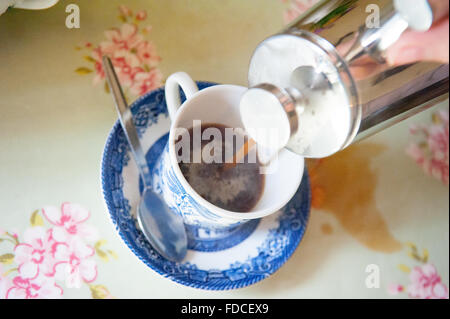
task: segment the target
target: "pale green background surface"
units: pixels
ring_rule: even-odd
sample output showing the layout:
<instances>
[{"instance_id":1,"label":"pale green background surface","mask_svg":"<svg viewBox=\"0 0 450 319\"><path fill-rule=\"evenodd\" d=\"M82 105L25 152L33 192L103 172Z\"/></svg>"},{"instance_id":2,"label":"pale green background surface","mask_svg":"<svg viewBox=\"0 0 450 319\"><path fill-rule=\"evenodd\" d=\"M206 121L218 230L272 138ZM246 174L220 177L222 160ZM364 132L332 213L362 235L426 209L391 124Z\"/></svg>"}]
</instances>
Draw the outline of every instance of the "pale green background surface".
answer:
<instances>
[{"instance_id":1,"label":"pale green background surface","mask_svg":"<svg viewBox=\"0 0 450 319\"><path fill-rule=\"evenodd\" d=\"M173 72L182 70L188 72L194 79L245 85L248 60L258 41L282 28L284 4L277 0L190 0L138 1L84 0L75 2L81 7L81 28L73 31L65 27L65 6L71 1L63 1L47 11L31 11L13 10L0 17L0 211L0 228L17 229L20 234L29 225L30 212L47 205L59 206L64 201L80 203L92 212L89 223L97 227L119 258L108 263L98 262L98 276L96 283L107 286L112 295L119 298L307 298L312 297L387 298L386 285L391 282L408 283L407 276L397 269L397 264L409 262L404 251L388 254L371 251L347 234L332 215L314 209L304 238L294 255L275 275L253 286L235 291L213 292L184 287L160 276L139 261L117 235L109 219L101 193L100 170L101 154L109 131L116 119L111 97L104 92L102 85L93 88L91 76L80 76L73 71L84 64L82 54L73 48L87 41L97 44L104 39L103 31L110 27L119 25L117 5L125 3L134 10L145 9L149 15L147 22L154 26L150 37L163 60L158 66L165 78ZM378 172L377 206L382 212L392 234L400 241L411 241L430 250L430 258L447 286L449 281L449 222L448 187L425 175L404 152L409 140L408 127L411 123L428 122L434 108L373 137L369 141L385 144L389 148L372 162L372 168ZM381 269L381 289L365 288L365 266L377 263ZM88 286L78 289L64 289L65 298L90 297ZM333 234L326 236L319 229L326 222L334 228ZM448 100L436 108L448 108Z\"/></svg>"}]
</instances>

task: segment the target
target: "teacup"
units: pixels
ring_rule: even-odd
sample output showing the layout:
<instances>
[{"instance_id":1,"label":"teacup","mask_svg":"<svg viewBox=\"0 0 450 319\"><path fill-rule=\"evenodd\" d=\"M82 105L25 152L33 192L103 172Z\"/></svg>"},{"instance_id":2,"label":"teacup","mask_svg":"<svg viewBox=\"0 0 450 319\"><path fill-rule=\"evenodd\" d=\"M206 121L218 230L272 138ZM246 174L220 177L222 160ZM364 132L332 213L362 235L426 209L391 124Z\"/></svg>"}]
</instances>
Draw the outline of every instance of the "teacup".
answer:
<instances>
[{"instance_id":1,"label":"teacup","mask_svg":"<svg viewBox=\"0 0 450 319\"><path fill-rule=\"evenodd\" d=\"M49 8L53 6L60 1L58 0L23 0L21 1L17 1L17 3L13 6L16 8L34 10L38 10L45 9Z\"/></svg>"},{"instance_id":2,"label":"teacup","mask_svg":"<svg viewBox=\"0 0 450 319\"><path fill-rule=\"evenodd\" d=\"M176 131L180 128L191 129L194 120L198 120L204 123L216 123L232 128L243 128L240 117L239 104L241 97L247 88L235 85L218 85L209 87L199 91L195 82L185 72L179 72L172 75L167 79L165 89L166 101L171 123L168 141L152 172L154 189L162 193L165 200L171 208L182 216L187 226L199 227L214 232L225 232L248 221L264 217L279 211L295 194L301 182L304 168L304 160L288 150L283 150L278 157L276 170L266 175L264 189L256 206L249 212L244 213L229 211L212 204L200 196L191 186L183 175L179 166L176 154ZM183 91L187 100L181 104L179 86Z\"/></svg>"},{"instance_id":3,"label":"teacup","mask_svg":"<svg viewBox=\"0 0 450 319\"><path fill-rule=\"evenodd\" d=\"M56 4L59 0L0 0L0 15L1 15L10 7L21 9L39 10L48 8Z\"/></svg>"}]
</instances>

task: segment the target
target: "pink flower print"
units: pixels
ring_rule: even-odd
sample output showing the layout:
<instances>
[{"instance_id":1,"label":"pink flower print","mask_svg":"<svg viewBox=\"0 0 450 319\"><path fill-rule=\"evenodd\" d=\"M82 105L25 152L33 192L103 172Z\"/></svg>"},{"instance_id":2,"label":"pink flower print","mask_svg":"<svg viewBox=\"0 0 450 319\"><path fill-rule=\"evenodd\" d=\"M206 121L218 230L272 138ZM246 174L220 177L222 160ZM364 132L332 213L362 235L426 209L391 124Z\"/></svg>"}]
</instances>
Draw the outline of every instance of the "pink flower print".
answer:
<instances>
[{"instance_id":1,"label":"pink flower print","mask_svg":"<svg viewBox=\"0 0 450 319\"><path fill-rule=\"evenodd\" d=\"M415 144L410 144L406 150L406 152L418 165L422 166L425 161L425 155L424 151L419 145Z\"/></svg>"},{"instance_id":2,"label":"pink flower print","mask_svg":"<svg viewBox=\"0 0 450 319\"><path fill-rule=\"evenodd\" d=\"M314 4L318 1L316 0L291 0L291 4L289 9L285 12L284 16L284 20L286 24L291 22L294 20L307 10ZM287 1L283 0L281 1L285 2Z\"/></svg>"},{"instance_id":3,"label":"pink flower print","mask_svg":"<svg viewBox=\"0 0 450 319\"><path fill-rule=\"evenodd\" d=\"M5 271L2 267L2 264L0 264L0 299L4 299L6 298L6 294L8 290L11 286L11 280L5 275Z\"/></svg>"},{"instance_id":4,"label":"pink flower print","mask_svg":"<svg viewBox=\"0 0 450 319\"><path fill-rule=\"evenodd\" d=\"M91 247L79 240L75 240L70 246L65 243L58 243L55 250L55 259L59 261L55 265L55 278L62 280L66 280L67 285L73 287L79 287L82 280L88 283L95 281L97 274L97 266L95 261L89 258L95 254L95 250Z\"/></svg>"},{"instance_id":5,"label":"pink flower print","mask_svg":"<svg viewBox=\"0 0 450 319\"><path fill-rule=\"evenodd\" d=\"M53 262L51 254L53 244L50 237L50 232L41 227L33 227L26 230L24 234L24 238L23 242L17 245L14 250L15 257L14 258L15 262L19 265L18 270L22 278L27 279L34 279L40 274L51 276L53 269Z\"/></svg>"},{"instance_id":6,"label":"pink flower print","mask_svg":"<svg viewBox=\"0 0 450 319\"><path fill-rule=\"evenodd\" d=\"M392 284L394 283L390 284L389 283L388 289L388 293L392 295L397 295L405 290L403 286L398 284Z\"/></svg>"},{"instance_id":7,"label":"pink flower print","mask_svg":"<svg viewBox=\"0 0 450 319\"><path fill-rule=\"evenodd\" d=\"M131 85L134 75L143 69L139 68L140 62L139 58L136 55L138 45L144 41L142 36L138 34L138 30L136 25L128 24L124 23L120 29L112 29L104 32L107 40L100 43L100 45L92 50L92 57L95 61L94 65L96 73L94 80L94 84L97 84L106 77L105 76L102 64L102 59L103 55L107 55L110 57L115 68L119 79L122 85Z\"/></svg>"},{"instance_id":8,"label":"pink flower print","mask_svg":"<svg viewBox=\"0 0 450 319\"><path fill-rule=\"evenodd\" d=\"M18 232L19 232L17 228L12 228L8 233L12 236L17 239L18 237ZM5 234L7 233L5 230Z\"/></svg>"},{"instance_id":9,"label":"pink flower print","mask_svg":"<svg viewBox=\"0 0 450 319\"><path fill-rule=\"evenodd\" d=\"M125 16L130 16L132 15L132 11L128 7L124 5L120 5L119 8L120 13Z\"/></svg>"},{"instance_id":10,"label":"pink flower print","mask_svg":"<svg viewBox=\"0 0 450 319\"><path fill-rule=\"evenodd\" d=\"M410 129L411 134L419 137L421 140L415 143L410 144L406 151L427 174L441 180L445 185L449 185L449 118L448 111L442 111L434 114L434 121L435 123L429 126L417 125L412 126Z\"/></svg>"},{"instance_id":11,"label":"pink flower print","mask_svg":"<svg viewBox=\"0 0 450 319\"><path fill-rule=\"evenodd\" d=\"M120 52L116 52L115 57L111 60L114 66L119 80L121 84L129 87L133 84L135 77L138 73L144 71L139 65L139 61L136 55L126 51L122 51Z\"/></svg>"},{"instance_id":12,"label":"pink flower print","mask_svg":"<svg viewBox=\"0 0 450 319\"><path fill-rule=\"evenodd\" d=\"M90 215L90 213L80 205L66 202L61 205L60 210L55 207L46 207L42 209L43 214L48 220L48 221L57 226L64 226L69 233L76 233L76 226L82 223L88 219Z\"/></svg>"},{"instance_id":13,"label":"pink flower print","mask_svg":"<svg viewBox=\"0 0 450 319\"><path fill-rule=\"evenodd\" d=\"M299 15L299 14L296 9L291 8L289 9L287 9L284 14L284 20L285 24L287 24L295 20Z\"/></svg>"},{"instance_id":14,"label":"pink flower print","mask_svg":"<svg viewBox=\"0 0 450 319\"><path fill-rule=\"evenodd\" d=\"M102 60L103 55L108 55L111 59L113 65L117 74L119 80L121 84L125 86L129 86L133 83L135 75L139 72L144 71L140 66L140 61L137 55L128 51L124 50L117 51L113 53L108 54L100 48L97 48L92 51L92 56L96 62L94 63L96 74L93 81L95 85L105 78L105 74L103 69ZM137 52L137 48L133 49Z\"/></svg>"},{"instance_id":15,"label":"pink flower print","mask_svg":"<svg viewBox=\"0 0 450 319\"><path fill-rule=\"evenodd\" d=\"M432 126L429 130L428 143L430 150L432 154L429 165L429 173L436 178L441 180L444 184L449 185L449 128L447 123L447 126Z\"/></svg>"},{"instance_id":16,"label":"pink flower print","mask_svg":"<svg viewBox=\"0 0 450 319\"><path fill-rule=\"evenodd\" d=\"M53 278L40 275L34 279L24 278L20 276L15 277L12 281L12 287L7 290L6 297L8 299L54 299L61 298L63 291L61 287L55 283Z\"/></svg>"},{"instance_id":17,"label":"pink flower print","mask_svg":"<svg viewBox=\"0 0 450 319\"><path fill-rule=\"evenodd\" d=\"M91 226L83 223L88 219L90 215L89 211L84 208L80 205L66 202L61 205L61 209L51 206L44 207L41 212L49 222L56 226L51 229L51 238L57 242L68 243L72 237L79 237L88 240L94 240L98 237L96 230Z\"/></svg>"},{"instance_id":18,"label":"pink flower print","mask_svg":"<svg viewBox=\"0 0 450 319\"><path fill-rule=\"evenodd\" d=\"M139 11L136 15L136 19L140 21L142 21L146 19L147 18L147 14L145 10L143 10Z\"/></svg>"},{"instance_id":19,"label":"pink flower print","mask_svg":"<svg viewBox=\"0 0 450 319\"><path fill-rule=\"evenodd\" d=\"M162 78L160 71L154 71L161 60L156 51L156 48L152 42L145 40L144 35L149 33L153 27L141 25L137 22L147 20L147 12L142 10L133 15L132 11L126 6L120 6L120 10L121 14L120 18L123 22L119 27L110 29L104 32L105 40L96 45L89 44L84 46L91 51L91 58L86 59L92 63L95 71L92 84L97 85L105 80L105 73L103 69L102 60L103 56L108 56L111 60L119 80L125 90L125 94L130 94L139 95L161 86ZM86 74L85 70L92 71L92 68L77 68L76 72L82 74ZM135 23L126 22L133 18ZM106 91L109 87L105 86Z\"/></svg>"},{"instance_id":20,"label":"pink flower print","mask_svg":"<svg viewBox=\"0 0 450 319\"><path fill-rule=\"evenodd\" d=\"M136 74L135 78L135 82L133 84L130 89L132 93L138 95L142 95L149 91L161 86L162 76L158 69L153 69L148 72L143 72Z\"/></svg>"},{"instance_id":21,"label":"pink flower print","mask_svg":"<svg viewBox=\"0 0 450 319\"><path fill-rule=\"evenodd\" d=\"M93 84L96 85L100 83L105 77L105 74L102 63L102 59L103 53L99 47L96 48L92 50L92 57L95 61L94 66L96 74L93 80Z\"/></svg>"},{"instance_id":22,"label":"pink flower print","mask_svg":"<svg viewBox=\"0 0 450 319\"><path fill-rule=\"evenodd\" d=\"M145 64L149 67L153 67L157 65L161 60L159 56L157 54L154 45L147 41L142 41L144 42L139 43L136 48L136 54L141 63Z\"/></svg>"},{"instance_id":23,"label":"pink flower print","mask_svg":"<svg viewBox=\"0 0 450 319\"><path fill-rule=\"evenodd\" d=\"M152 26L144 26L146 27L142 28L143 32L146 33L150 33L152 30L153 29Z\"/></svg>"},{"instance_id":24,"label":"pink flower print","mask_svg":"<svg viewBox=\"0 0 450 319\"><path fill-rule=\"evenodd\" d=\"M411 283L408 287L408 292L411 297L425 299L445 299L449 298L448 291L447 287L441 282L441 279L437 272L435 267L431 264L427 264L422 266L414 267L410 274L410 279Z\"/></svg>"},{"instance_id":25,"label":"pink flower print","mask_svg":"<svg viewBox=\"0 0 450 319\"><path fill-rule=\"evenodd\" d=\"M138 33L138 29L136 25L132 24L125 23L118 30L117 28L105 31L105 35L107 40L100 43L100 47L103 53L111 55L114 58L114 53L121 50L130 51L137 46L140 42L144 41L143 37Z\"/></svg>"}]
</instances>

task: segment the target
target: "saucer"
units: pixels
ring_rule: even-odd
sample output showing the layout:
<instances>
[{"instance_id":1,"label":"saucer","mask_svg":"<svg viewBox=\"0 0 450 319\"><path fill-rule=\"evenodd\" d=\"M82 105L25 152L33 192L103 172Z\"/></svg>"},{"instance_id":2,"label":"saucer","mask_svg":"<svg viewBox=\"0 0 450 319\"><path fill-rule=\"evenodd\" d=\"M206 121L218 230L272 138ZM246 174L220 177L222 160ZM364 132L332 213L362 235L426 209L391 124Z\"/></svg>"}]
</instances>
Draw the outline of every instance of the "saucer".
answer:
<instances>
[{"instance_id":1,"label":"saucer","mask_svg":"<svg viewBox=\"0 0 450 319\"><path fill-rule=\"evenodd\" d=\"M212 232L205 228L186 226L189 242L187 255L183 261L178 263L166 260L153 249L140 230L136 220L136 211L142 188L137 167L132 159L126 139L119 122L116 122L108 137L103 154L101 173L103 193L110 216L120 236L137 257L159 274L176 282L191 287L212 290L225 290L245 287L267 278L282 266L291 256L301 241L308 221L310 208L310 190L308 174L305 170L301 184L295 195L282 210L261 219L249 221L226 233ZM164 95L164 88L146 94L135 101L131 106L135 124L143 147L146 151L147 160L151 169L166 143L170 126ZM216 84L205 82L197 82L199 90Z\"/></svg>"}]
</instances>

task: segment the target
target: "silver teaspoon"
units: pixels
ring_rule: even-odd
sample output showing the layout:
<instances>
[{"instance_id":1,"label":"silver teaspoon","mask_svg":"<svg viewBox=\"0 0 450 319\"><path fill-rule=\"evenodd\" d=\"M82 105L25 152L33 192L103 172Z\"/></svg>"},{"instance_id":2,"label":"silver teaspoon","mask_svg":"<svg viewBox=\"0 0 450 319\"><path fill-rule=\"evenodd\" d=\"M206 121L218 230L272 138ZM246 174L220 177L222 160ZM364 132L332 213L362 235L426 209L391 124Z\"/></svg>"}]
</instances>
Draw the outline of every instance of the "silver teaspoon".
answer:
<instances>
[{"instance_id":1,"label":"silver teaspoon","mask_svg":"<svg viewBox=\"0 0 450 319\"><path fill-rule=\"evenodd\" d=\"M144 153L135 127L133 123L131 110L129 109L113 66L111 61L108 56L103 56L103 64L107 80L113 96L121 125L124 131L143 182L144 187L138 208L137 217L138 223L144 234L154 249L158 251L162 256L172 261L182 261L187 252L187 237L182 218L168 207L163 198L152 190L150 173Z\"/></svg>"}]
</instances>

